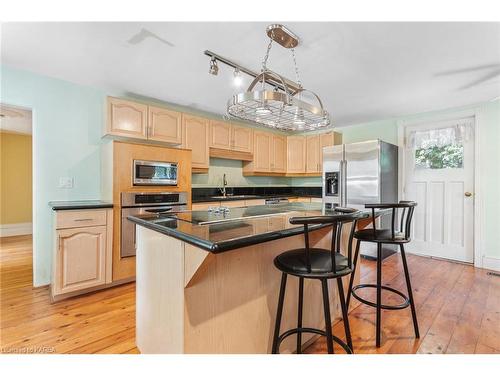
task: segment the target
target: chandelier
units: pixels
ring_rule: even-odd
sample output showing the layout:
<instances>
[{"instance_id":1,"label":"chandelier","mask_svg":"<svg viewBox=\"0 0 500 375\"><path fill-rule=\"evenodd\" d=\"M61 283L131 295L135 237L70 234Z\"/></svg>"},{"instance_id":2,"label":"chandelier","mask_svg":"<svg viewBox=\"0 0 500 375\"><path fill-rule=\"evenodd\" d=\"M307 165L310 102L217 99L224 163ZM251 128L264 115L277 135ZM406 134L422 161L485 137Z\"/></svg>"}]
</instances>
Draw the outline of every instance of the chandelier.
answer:
<instances>
[{"instance_id":1,"label":"chandelier","mask_svg":"<svg viewBox=\"0 0 500 375\"><path fill-rule=\"evenodd\" d=\"M266 127L291 132L300 132L317 130L330 125L330 115L324 108L320 98L313 92L304 88L301 82L295 55L295 48L299 43L298 37L284 26L279 24L269 25L266 31L269 38L269 42L262 64L261 70L258 74L218 55L205 51L206 55L211 56L211 66L210 73L215 75L218 73L217 60L233 67L239 72L243 72L254 77L246 91L232 96L227 102L227 116L253 122ZM267 62L274 41L285 48L290 49L296 76L296 83L267 68Z\"/></svg>"}]
</instances>

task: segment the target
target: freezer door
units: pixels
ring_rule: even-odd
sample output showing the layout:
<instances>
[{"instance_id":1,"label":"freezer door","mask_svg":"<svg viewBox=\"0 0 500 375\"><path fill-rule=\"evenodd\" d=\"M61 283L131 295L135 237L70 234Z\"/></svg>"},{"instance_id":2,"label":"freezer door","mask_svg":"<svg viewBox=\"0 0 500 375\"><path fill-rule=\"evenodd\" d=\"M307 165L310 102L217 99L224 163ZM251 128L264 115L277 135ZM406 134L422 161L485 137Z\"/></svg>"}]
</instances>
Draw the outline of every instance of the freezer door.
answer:
<instances>
[{"instance_id":1,"label":"freezer door","mask_svg":"<svg viewBox=\"0 0 500 375\"><path fill-rule=\"evenodd\" d=\"M380 181L379 158L380 153L379 140L349 144L344 145L345 149L345 158L344 167L346 178L345 184L346 198L346 205L351 205L371 203L380 203Z\"/></svg>"},{"instance_id":2,"label":"freezer door","mask_svg":"<svg viewBox=\"0 0 500 375\"><path fill-rule=\"evenodd\" d=\"M336 146L323 147L323 153L322 157L323 165L322 181L323 185L323 202L328 203L341 204L342 186L342 178L341 174L343 159L343 145L336 145ZM332 189L327 185L331 184L331 180L333 173L337 178L337 190L335 196L327 193Z\"/></svg>"}]
</instances>

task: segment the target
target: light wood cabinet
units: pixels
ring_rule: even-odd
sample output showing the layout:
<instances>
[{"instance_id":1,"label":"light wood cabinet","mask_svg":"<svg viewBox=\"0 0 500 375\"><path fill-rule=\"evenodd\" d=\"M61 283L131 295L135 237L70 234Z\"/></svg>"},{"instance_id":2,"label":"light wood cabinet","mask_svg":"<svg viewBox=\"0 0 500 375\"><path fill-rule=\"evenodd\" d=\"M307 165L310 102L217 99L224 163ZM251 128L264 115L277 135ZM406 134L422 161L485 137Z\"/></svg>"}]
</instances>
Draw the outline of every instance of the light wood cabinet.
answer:
<instances>
[{"instance_id":1,"label":"light wood cabinet","mask_svg":"<svg viewBox=\"0 0 500 375\"><path fill-rule=\"evenodd\" d=\"M182 144L183 148L192 150L192 168L195 172L202 170L207 171L209 167L209 121L203 118L191 115L183 114L182 118L183 126L183 137Z\"/></svg>"},{"instance_id":2,"label":"light wood cabinet","mask_svg":"<svg viewBox=\"0 0 500 375\"><path fill-rule=\"evenodd\" d=\"M230 123L223 122L211 120L210 123L210 139L209 146L215 148L227 150L230 150L232 145L232 127Z\"/></svg>"},{"instance_id":3,"label":"light wood cabinet","mask_svg":"<svg viewBox=\"0 0 500 375\"><path fill-rule=\"evenodd\" d=\"M253 129L245 127L240 126L232 125L232 148L236 151L246 152L251 153L253 152Z\"/></svg>"},{"instance_id":4,"label":"light wood cabinet","mask_svg":"<svg viewBox=\"0 0 500 375\"><path fill-rule=\"evenodd\" d=\"M287 152L286 137L284 136L273 134L272 139L272 158L271 171L278 173L286 173L287 158L286 154Z\"/></svg>"},{"instance_id":5,"label":"light wood cabinet","mask_svg":"<svg viewBox=\"0 0 500 375\"><path fill-rule=\"evenodd\" d=\"M108 97L107 102L107 134L142 139L147 139L147 124L148 106L146 105L126 100L116 98Z\"/></svg>"},{"instance_id":6,"label":"light wood cabinet","mask_svg":"<svg viewBox=\"0 0 500 375\"><path fill-rule=\"evenodd\" d=\"M253 163L254 165L253 172L271 172L271 160L272 138L272 133L261 131L254 131L254 159Z\"/></svg>"},{"instance_id":7,"label":"light wood cabinet","mask_svg":"<svg viewBox=\"0 0 500 375\"><path fill-rule=\"evenodd\" d=\"M220 121L210 120L210 138L209 145L211 148L249 153L253 153L253 129L246 127L239 126ZM227 154L228 158L233 155ZM225 156L223 154L219 156Z\"/></svg>"},{"instance_id":8,"label":"light wood cabinet","mask_svg":"<svg viewBox=\"0 0 500 375\"><path fill-rule=\"evenodd\" d=\"M320 139L319 135L306 136L306 173L316 173L320 172Z\"/></svg>"},{"instance_id":9,"label":"light wood cabinet","mask_svg":"<svg viewBox=\"0 0 500 375\"><path fill-rule=\"evenodd\" d=\"M173 144L182 144L182 113L173 111L158 107L148 106L148 139L152 140L161 141Z\"/></svg>"},{"instance_id":10,"label":"light wood cabinet","mask_svg":"<svg viewBox=\"0 0 500 375\"><path fill-rule=\"evenodd\" d=\"M303 136L288 136L287 139L287 173L305 173L306 167L306 138Z\"/></svg>"},{"instance_id":11,"label":"light wood cabinet","mask_svg":"<svg viewBox=\"0 0 500 375\"><path fill-rule=\"evenodd\" d=\"M91 290L101 288L110 283L112 278L112 240L113 232L112 228L113 214L111 209L96 209L94 210L79 210L57 211L55 221L55 245L53 257L53 270L51 290L52 298L60 299Z\"/></svg>"}]
</instances>

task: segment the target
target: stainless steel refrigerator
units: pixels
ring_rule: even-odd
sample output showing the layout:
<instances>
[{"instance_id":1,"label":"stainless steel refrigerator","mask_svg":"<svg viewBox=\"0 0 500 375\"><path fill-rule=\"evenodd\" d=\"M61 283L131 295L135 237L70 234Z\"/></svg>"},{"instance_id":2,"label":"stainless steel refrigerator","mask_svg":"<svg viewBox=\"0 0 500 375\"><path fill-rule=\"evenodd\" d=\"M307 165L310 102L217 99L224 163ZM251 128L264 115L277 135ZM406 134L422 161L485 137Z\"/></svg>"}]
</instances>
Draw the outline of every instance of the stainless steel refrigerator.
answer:
<instances>
[{"instance_id":1,"label":"stainless steel refrigerator","mask_svg":"<svg viewBox=\"0 0 500 375\"><path fill-rule=\"evenodd\" d=\"M367 203L382 203L397 202L398 198L398 146L378 140L332 146L323 148L323 201L326 205L353 206L363 206ZM376 252L374 248L368 244L364 244L359 253L371 259ZM383 252L385 257L394 252L390 247L386 247ZM382 217L381 226L387 226L386 221L391 219Z\"/></svg>"}]
</instances>

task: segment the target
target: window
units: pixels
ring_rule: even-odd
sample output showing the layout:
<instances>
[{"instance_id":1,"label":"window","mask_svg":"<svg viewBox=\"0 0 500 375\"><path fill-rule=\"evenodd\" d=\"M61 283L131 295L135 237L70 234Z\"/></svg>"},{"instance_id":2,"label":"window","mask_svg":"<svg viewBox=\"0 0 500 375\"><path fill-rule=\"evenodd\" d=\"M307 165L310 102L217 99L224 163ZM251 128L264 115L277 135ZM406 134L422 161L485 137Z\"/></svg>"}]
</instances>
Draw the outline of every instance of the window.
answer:
<instances>
[{"instance_id":1,"label":"window","mask_svg":"<svg viewBox=\"0 0 500 375\"><path fill-rule=\"evenodd\" d=\"M463 143L459 144L451 144L442 146L432 145L425 146L425 145L415 150L415 169L435 169L458 168L463 168Z\"/></svg>"}]
</instances>

